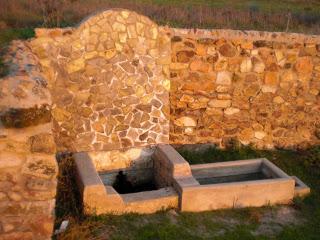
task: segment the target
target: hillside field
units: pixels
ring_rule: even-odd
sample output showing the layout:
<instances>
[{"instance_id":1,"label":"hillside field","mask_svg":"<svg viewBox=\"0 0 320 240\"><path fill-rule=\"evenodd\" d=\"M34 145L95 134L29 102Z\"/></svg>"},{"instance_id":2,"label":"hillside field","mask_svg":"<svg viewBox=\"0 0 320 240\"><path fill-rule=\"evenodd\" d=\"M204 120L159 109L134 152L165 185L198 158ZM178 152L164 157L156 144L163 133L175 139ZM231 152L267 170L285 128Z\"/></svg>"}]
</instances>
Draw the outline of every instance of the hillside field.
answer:
<instances>
[{"instance_id":1,"label":"hillside field","mask_svg":"<svg viewBox=\"0 0 320 240\"><path fill-rule=\"evenodd\" d=\"M56 0L53 6L60 18L58 22L59 26L65 26L74 25L87 16L101 10L111 8L127 8L148 16L152 19L160 24L178 27L218 28L249 29L273 31L284 31L320 34L320 0L284 0L280 1L274 0L172 0L64 0ZM43 6L38 2L44 2L40 0L0 0L0 29L43 26Z\"/></svg>"}]
</instances>

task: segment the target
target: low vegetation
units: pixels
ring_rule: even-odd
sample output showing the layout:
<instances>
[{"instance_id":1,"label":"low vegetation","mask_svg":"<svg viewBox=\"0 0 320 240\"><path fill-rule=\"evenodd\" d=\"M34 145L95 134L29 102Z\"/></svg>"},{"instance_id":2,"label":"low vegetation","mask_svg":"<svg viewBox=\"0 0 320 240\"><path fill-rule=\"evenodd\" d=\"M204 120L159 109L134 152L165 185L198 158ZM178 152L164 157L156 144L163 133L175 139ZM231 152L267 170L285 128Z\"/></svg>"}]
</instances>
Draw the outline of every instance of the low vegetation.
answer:
<instances>
[{"instance_id":1,"label":"low vegetation","mask_svg":"<svg viewBox=\"0 0 320 240\"><path fill-rule=\"evenodd\" d=\"M11 1L2 0L0 11L0 26L14 27L47 26L51 27L55 25L61 26L74 25L87 16L101 10L111 8L124 8L133 10L148 16L155 21L161 24L167 24L175 27L221 28L244 29L250 29L274 31L285 31L311 33L320 33L320 2L316 0L285 0L281 1L271 0L217 0L213 1L201 0L185 0L182 5L180 0L137 0L133 1L123 0L9 0Z\"/></svg>"},{"instance_id":2,"label":"low vegetation","mask_svg":"<svg viewBox=\"0 0 320 240\"><path fill-rule=\"evenodd\" d=\"M26 39L30 38L34 36L34 30L31 28L22 28L20 29L10 29L0 30L1 31L0 36L0 78L6 75L7 75L8 71L3 59L4 54L8 45L12 40L19 39Z\"/></svg>"},{"instance_id":3,"label":"low vegetation","mask_svg":"<svg viewBox=\"0 0 320 240\"><path fill-rule=\"evenodd\" d=\"M316 147L306 150L295 151L291 150L256 150L250 147L232 147L226 151L215 148L210 148L203 152L179 151L191 164L235 160L262 157L267 158L291 175L296 175L312 188L312 194L304 199L295 199L291 207L275 206L255 208L236 209L198 213L178 213L173 210L165 211L150 215L129 214L121 216L106 215L85 217L80 214L81 207L74 198L78 196L75 187L75 183L70 176L74 176L71 159L67 156L68 161L60 160L60 164L68 164L68 170L60 171L57 204L57 227L63 219L70 219L70 226L66 232L56 236L56 239L101 239L146 240L155 239L159 240L190 239L257 239L306 240L318 239L320 231L320 147Z\"/></svg>"}]
</instances>

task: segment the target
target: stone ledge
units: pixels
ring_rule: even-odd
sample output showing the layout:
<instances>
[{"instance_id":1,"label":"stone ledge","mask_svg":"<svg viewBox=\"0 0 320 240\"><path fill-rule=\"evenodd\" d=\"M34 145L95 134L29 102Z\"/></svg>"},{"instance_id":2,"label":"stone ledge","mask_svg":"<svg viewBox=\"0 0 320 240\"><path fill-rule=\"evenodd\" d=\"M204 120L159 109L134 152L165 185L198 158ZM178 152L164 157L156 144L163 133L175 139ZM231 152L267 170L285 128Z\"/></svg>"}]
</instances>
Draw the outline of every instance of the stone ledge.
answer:
<instances>
[{"instance_id":1,"label":"stone ledge","mask_svg":"<svg viewBox=\"0 0 320 240\"><path fill-rule=\"evenodd\" d=\"M9 75L1 79L0 84L0 113L10 108L32 108L36 106L46 105L51 105L51 97L47 85L47 81L43 73L38 59L29 47L27 42L19 41L13 41L9 47L8 52L3 59L9 68Z\"/></svg>"},{"instance_id":2,"label":"stone ledge","mask_svg":"<svg viewBox=\"0 0 320 240\"><path fill-rule=\"evenodd\" d=\"M240 40L257 41L261 40L268 41L280 42L291 43L301 43L320 44L320 35L308 35L297 33L276 32L258 31L254 31L250 30L246 31L242 30L218 29L189 29L161 27L160 28L168 33L172 36L179 36L195 38L200 39L200 38L221 39L221 38L233 40Z\"/></svg>"},{"instance_id":3,"label":"stone ledge","mask_svg":"<svg viewBox=\"0 0 320 240\"><path fill-rule=\"evenodd\" d=\"M51 111L48 105L43 105L39 107L25 108L10 108L6 111L2 112L0 112L0 119L1 127L10 128L23 128L31 126L35 126L41 124L47 123L51 121Z\"/></svg>"},{"instance_id":4,"label":"stone ledge","mask_svg":"<svg viewBox=\"0 0 320 240\"><path fill-rule=\"evenodd\" d=\"M292 176L292 177L295 181L295 191L294 193L295 197L302 197L302 198L310 194L311 191L309 187L297 177L296 176Z\"/></svg>"}]
</instances>

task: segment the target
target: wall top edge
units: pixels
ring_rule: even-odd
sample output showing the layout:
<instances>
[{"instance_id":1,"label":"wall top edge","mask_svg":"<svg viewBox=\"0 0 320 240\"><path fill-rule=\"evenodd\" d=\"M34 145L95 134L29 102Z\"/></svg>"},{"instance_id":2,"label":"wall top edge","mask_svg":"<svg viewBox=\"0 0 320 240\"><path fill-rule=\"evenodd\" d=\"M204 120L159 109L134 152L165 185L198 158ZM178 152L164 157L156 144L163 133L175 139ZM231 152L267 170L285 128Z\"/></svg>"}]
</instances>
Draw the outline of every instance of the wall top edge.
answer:
<instances>
[{"instance_id":1,"label":"wall top edge","mask_svg":"<svg viewBox=\"0 0 320 240\"><path fill-rule=\"evenodd\" d=\"M268 41L293 43L320 44L320 35L311 35L299 33L277 32L260 31L250 30L217 29L177 28L171 28L168 26L159 26L159 30L163 31L172 36L178 36L194 38L204 38L221 39L221 38L233 40L262 41ZM110 9L92 14L85 18L75 27L61 28L45 29L47 28L35 28L36 37L60 37L64 35L72 34L76 30L87 24L91 25L96 23L99 19L106 18L115 13L126 17L130 14L134 14L141 17L144 22L148 22L153 23L147 16L141 15L133 11L125 9Z\"/></svg>"},{"instance_id":2,"label":"wall top edge","mask_svg":"<svg viewBox=\"0 0 320 240\"><path fill-rule=\"evenodd\" d=\"M171 28L162 26L161 29L166 32L172 36L177 36L195 38L204 38L221 39L221 38L233 40L238 40L261 41L267 41L297 43L320 44L320 35L310 35L298 33L278 32L257 31L251 30L243 30L221 29L193 29L175 28Z\"/></svg>"},{"instance_id":3,"label":"wall top edge","mask_svg":"<svg viewBox=\"0 0 320 240\"><path fill-rule=\"evenodd\" d=\"M299 33L277 32L258 31L250 30L243 30L221 29L193 29L175 28L171 28L167 26L160 26L159 29L163 31L172 36L177 36L193 38L204 38L221 39L221 38L233 40L261 41L269 41L280 42L295 43L320 44L320 35L310 35ZM61 36L72 33L76 28L67 27L69 28L54 28L50 29L44 28L35 28L36 37Z\"/></svg>"}]
</instances>

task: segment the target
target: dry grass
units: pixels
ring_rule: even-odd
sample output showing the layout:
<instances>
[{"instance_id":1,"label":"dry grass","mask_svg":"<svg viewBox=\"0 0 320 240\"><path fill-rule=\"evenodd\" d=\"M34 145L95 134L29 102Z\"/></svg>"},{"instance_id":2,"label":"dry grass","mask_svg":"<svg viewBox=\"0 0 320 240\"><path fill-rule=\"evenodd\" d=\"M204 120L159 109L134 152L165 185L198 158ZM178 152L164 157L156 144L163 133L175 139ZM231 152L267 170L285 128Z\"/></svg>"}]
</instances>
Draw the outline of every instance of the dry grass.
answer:
<instances>
[{"instance_id":1,"label":"dry grass","mask_svg":"<svg viewBox=\"0 0 320 240\"><path fill-rule=\"evenodd\" d=\"M171 1L165 0L140 0L130 1L120 0L116 1L112 0L78 0L68 4L64 4L61 10L63 18L61 26L72 25L77 23L86 16L101 10L111 8L124 8L133 10L148 16L152 19L161 24L167 24L171 26L193 28L193 27L204 28L217 28L250 29L276 31L285 31L288 19L287 11L291 11L292 15L289 26L289 31L312 33L320 33L320 6L318 1L304 1L300 0L279 2L275 0L265 1L252 1L242 0L238 1L230 0L207 1L201 0L187 0L183 5L175 0ZM15 27L38 26L42 24L41 10L36 0L0 0L0 22L2 21L11 27Z\"/></svg>"},{"instance_id":2,"label":"dry grass","mask_svg":"<svg viewBox=\"0 0 320 240\"><path fill-rule=\"evenodd\" d=\"M84 216L82 214L82 209L80 193L79 193L76 182L76 172L74 160L71 153L61 153L56 156L59 167L58 183L57 190L58 188L56 199L56 207L55 211L56 217L56 225L59 225L62 221L67 219L71 221L81 221Z\"/></svg>"}]
</instances>

